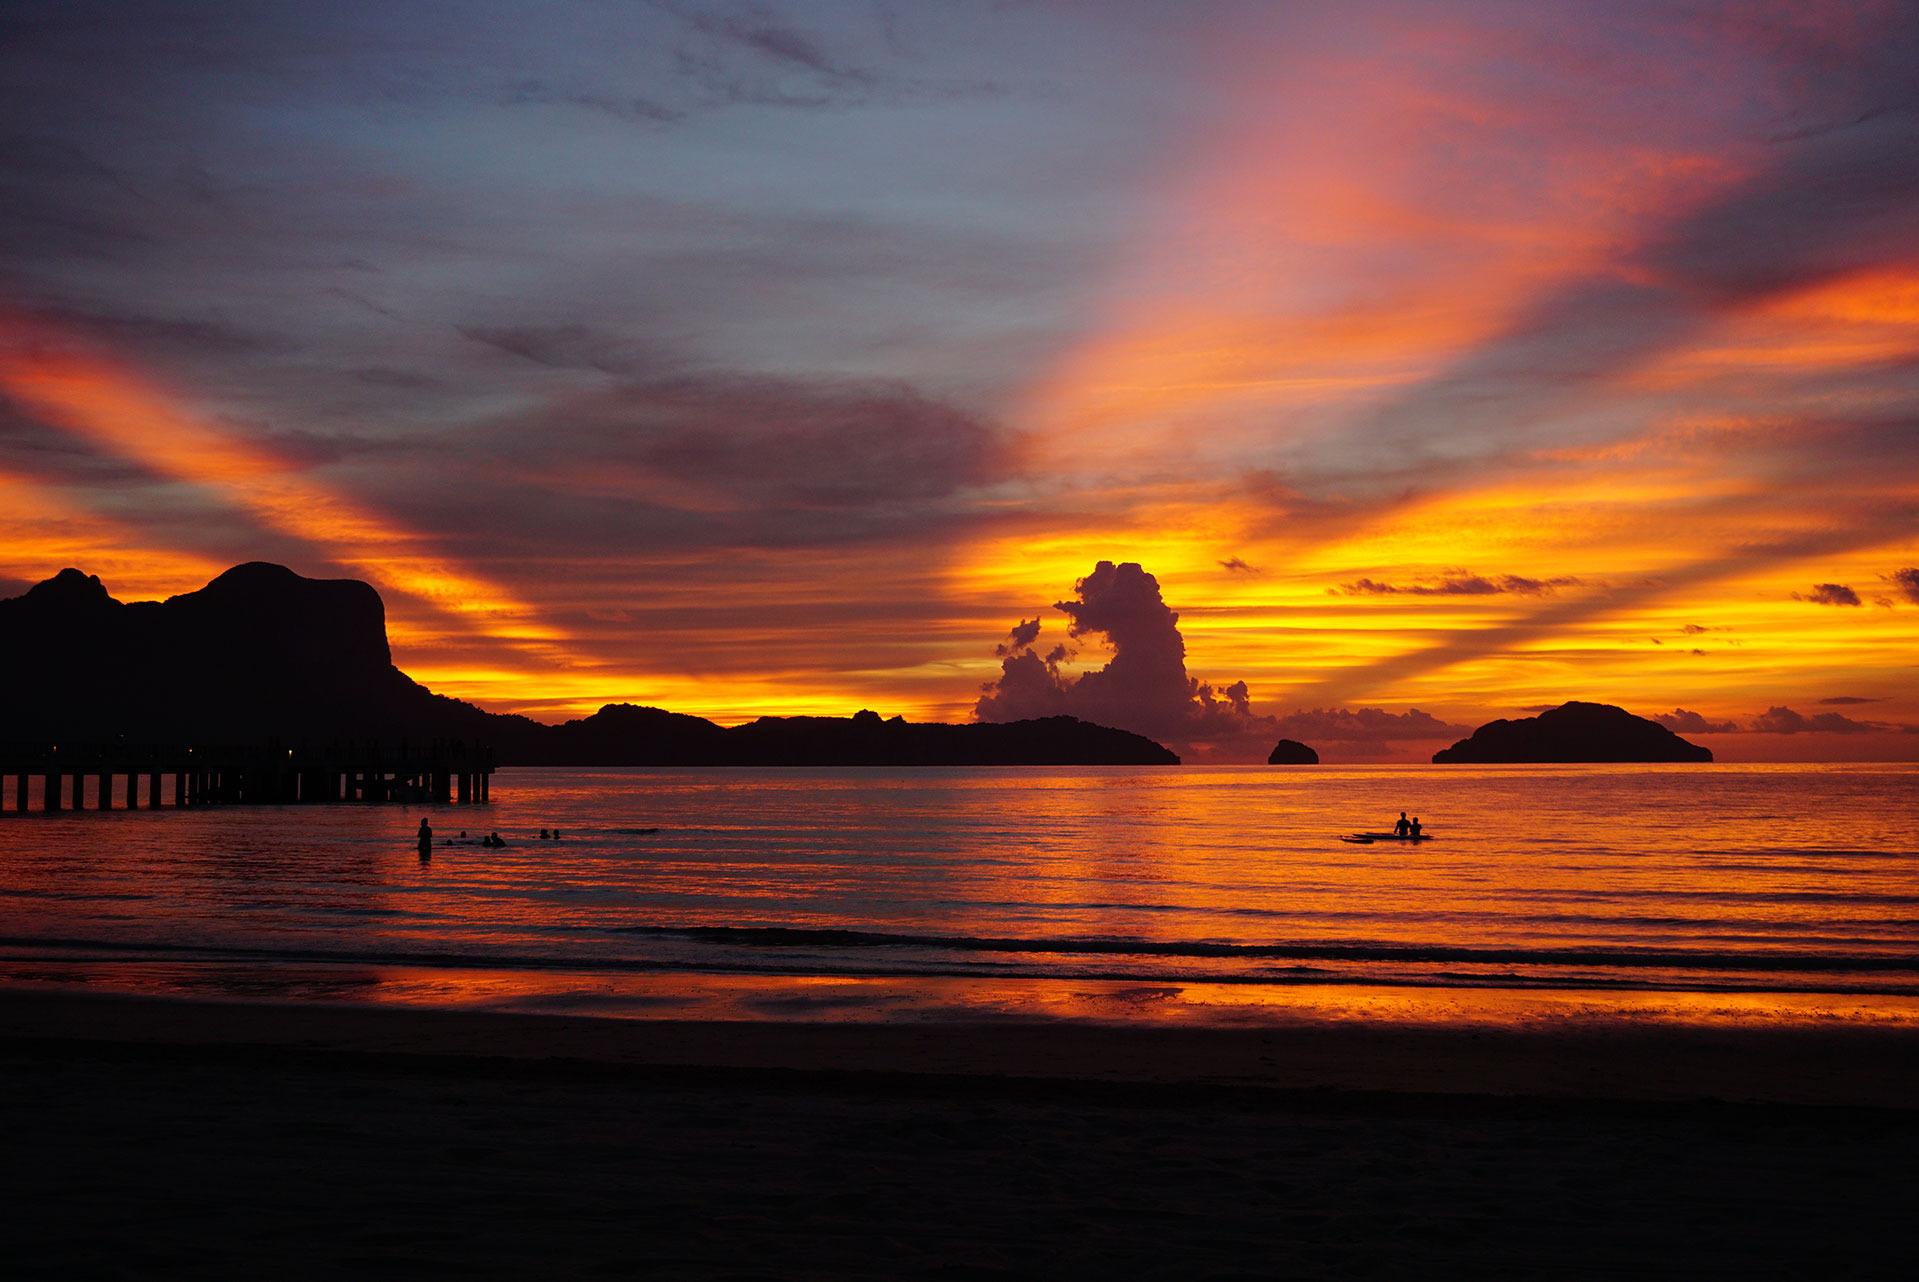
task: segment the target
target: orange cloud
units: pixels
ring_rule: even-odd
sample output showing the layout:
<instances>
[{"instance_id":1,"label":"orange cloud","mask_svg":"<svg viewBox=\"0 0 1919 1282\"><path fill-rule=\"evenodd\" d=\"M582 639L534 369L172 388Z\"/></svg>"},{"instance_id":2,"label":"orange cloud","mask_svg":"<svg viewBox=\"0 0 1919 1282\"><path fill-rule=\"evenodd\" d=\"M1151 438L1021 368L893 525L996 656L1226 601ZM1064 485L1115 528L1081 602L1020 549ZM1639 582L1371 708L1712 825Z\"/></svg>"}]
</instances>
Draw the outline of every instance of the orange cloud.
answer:
<instances>
[{"instance_id":1,"label":"orange cloud","mask_svg":"<svg viewBox=\"0 0 1919 1282\"><path fill-rule=\"evenodd\" d=\"M56 490L0 469L0 574L31 584L53 571L70 566L98 575L125 598L159 597L201 586L226 569L228 565L187 551L147 547L138 533L65 500Z\"/></svg>"}]
</instances>

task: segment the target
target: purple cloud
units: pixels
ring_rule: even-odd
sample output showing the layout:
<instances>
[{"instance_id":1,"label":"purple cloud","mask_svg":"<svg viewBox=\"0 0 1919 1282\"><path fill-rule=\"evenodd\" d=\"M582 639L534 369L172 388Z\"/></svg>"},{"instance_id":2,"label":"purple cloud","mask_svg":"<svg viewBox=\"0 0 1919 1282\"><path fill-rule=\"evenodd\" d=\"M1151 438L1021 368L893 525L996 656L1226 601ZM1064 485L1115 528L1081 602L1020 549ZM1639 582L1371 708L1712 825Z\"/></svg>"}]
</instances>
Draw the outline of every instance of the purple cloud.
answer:
<instances>
[{"instance_id":1,"label":"purple cloud","mask_svg":"<svg viewBox=\"0 0 1919 1282\"><path fill-rule=\"evenodd\" d=\"M1347 595L1481 596L1503 594L1535 596L1554 592L1560 588L1579 585L1582 580L1572 576L1538 579L1508 574L1491 577L1462 572L1447 576L1424 576L1409 584L1391 584L1364 578L1342 585L1339 590Z\"/></svg>"},{"instance_id":2,"label":"purple cloud","mask_svg":"<svg viewBox=\"0 0 1919 1282\"><path fill-rule=\"evenodd\" d=\"M1030 621L1022 621L1009 632L1007 641L995 647L995 655L1002 658L1011 656L1032 646L1038 635L1042 623L1037 617Z\"/></svg>"},{"instance_id":3,"label":"purple cloud","mask_svg":"<svg viewBox=\"0 0 1919 1282\"><path fill-rule=\"evenodd\" d=\"M1833 606L1861 606L1862 601L1853 589L1845 585L1829 583L1815 585L1808 594L1794 593L1793 599L1818 604Z\"/></svg>"},{"instance_id":4,"label":"purple cloud","mask_svg":"<svg viewBox=\"0 0 1919 1282\"><path fill-rule=\"evenodd\" d=\"M1678 734L1734 733L1740 728L1733 721L1713 722L1696 712L1683 709L1675 709L1672 713L1656 714L1650 719Z\"/></svg>"},{"instance_id":5,"label":"purple cloud","mask_svg":"<svg viewBox=\"0 0 1919 1282\"><path fill-rule=\"evenodd\" d=\"M1042 657L1036 650L1039 622L1022 622L996 651L1002 658L1002 676L983 687L974 712L979 721L1002 722L1061 713L1150 736L1182 753L1220 759L1262 759L1278 736L1274 718L1251 713L1249 688L1242 680L1217 688L1188 674L1177 614L1164 603L1157 579L1136 563L1101 562L1076 585L1077 599L1054 603L1070 619L1069 634L1073 639L1103 638L1113 651L1106 665L1075 677L1059 671L1068 652L1060 645Z\"/></svg>"},{"instance_id":6,"label":"purple cloud","mask_svg":"<svg viewBox=\"0 0 1919 1282\"><path fill-rule=\"evenodd\" d=\"M1836 713L1821 713L1807 717L1788 707L1774 706L1753 719L1750 729L1755 732L1785 734L1814 733L1857 734L1883 730L1889 728L1877 724L1858 721Z\"/></svg>"}]
</instances>

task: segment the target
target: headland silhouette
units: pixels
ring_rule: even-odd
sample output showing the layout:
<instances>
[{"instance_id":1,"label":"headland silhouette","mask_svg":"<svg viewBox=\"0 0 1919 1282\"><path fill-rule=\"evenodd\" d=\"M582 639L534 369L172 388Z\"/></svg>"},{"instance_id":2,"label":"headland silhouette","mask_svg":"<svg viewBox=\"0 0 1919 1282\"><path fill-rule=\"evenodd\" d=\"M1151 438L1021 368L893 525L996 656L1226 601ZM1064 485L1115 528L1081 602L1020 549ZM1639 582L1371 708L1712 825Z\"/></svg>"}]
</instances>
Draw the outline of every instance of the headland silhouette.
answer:
<instances>
[{"instance_id":1,"label":"headland silhouette","mask_svg":"<svg viewBox=\"0 0 1919 1282\"><path fill-rule=\"evenodd\" d=\"M847 766L1179 764L1178 755L1144 736L1060 716L998 724L911 723L864 710L853 717L766 717L735 727L656 708L610 703L591 716L552 726L435 694L393 665L380 594L361 580L310 580L283 566L256 561L229 569L202 589L158 602L121 603L96 577L71 568L0 604L0 664L33 677L0 691L0 737L20 745L64 742L233 744L454 739L490 745L500 765L814 765Z\"/></svg>"}]
</instances>

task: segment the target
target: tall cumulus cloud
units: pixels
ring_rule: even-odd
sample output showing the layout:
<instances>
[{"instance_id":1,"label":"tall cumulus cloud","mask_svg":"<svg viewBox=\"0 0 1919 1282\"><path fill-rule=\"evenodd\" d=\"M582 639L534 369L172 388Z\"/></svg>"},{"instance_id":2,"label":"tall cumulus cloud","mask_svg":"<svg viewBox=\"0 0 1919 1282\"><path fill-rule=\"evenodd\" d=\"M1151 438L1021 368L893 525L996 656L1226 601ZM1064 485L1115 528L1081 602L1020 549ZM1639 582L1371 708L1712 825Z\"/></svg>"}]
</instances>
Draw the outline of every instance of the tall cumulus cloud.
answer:
<instances>
[{"instance_id":1,"label":"tall cumulus cloud","mask_svg":"<svg viewBox=\"0 0 1919 1282\"><path fill-rule=\"evenodd\" d=\"M1021 622L995 651L1002 657L1002 676L985 686L974 711L978 721L1001 722L1063 714L1145 735L1182 752L1204 758L1239 759L1265 755L1278 734L1275 719L1252 713L1247 683L1239 680L1219 689L1188 674L1178 615L1165 604L1157 579L1136 563L1101 562L1076 585L1076 599L1054 603L1069 620L1069 637L1077 641L1102 636L1114 653L1103 667L1075 676L1060 671L1069 654L1064 644L1040 653L1038 620Z\"/></svg>"},{"instance_id":2,"label":"tall cumulus cloud","mask_svg":"<svg viewBox=\"0 0 1919 1282\"><path fill-rule=\"evenodd\" d=\"M1068 618L1070 639L1103 638L1113 652L1105 666L1074 676L1061 670L1072 654L1064 643L1041 650L1039 619L1022 620L994 650L1003 663L1000 678L985 685L974 710L978 721L1001 722L1062 714L1139 733L1200 759L1262 761L1279 736L1334 742L1343 756L1385 756L1390 741L1450 737L1466 732L1415 709L1399 715L1375 708L1300 711L1282 718L1253 712L1248 686L1242 679L1219 687L1190 675L1177 613L1165 604L1157 579L1138 564L1100 561L1091 574L1076 583L1076 598L1054 604Z\"/></svg>"}]
</instances>

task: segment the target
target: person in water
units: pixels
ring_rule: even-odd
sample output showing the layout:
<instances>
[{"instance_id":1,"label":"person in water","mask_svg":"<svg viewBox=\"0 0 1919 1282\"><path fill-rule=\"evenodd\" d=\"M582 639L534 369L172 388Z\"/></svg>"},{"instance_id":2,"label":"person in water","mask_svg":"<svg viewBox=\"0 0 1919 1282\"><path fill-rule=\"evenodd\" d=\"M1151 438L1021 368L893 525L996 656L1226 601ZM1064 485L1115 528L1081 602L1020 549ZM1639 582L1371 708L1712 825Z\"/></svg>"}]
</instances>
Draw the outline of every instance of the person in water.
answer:
<instances>
[{"instance_id":1,"label":"person in water","mask_svg":"<svg viewBox=\"0 0 1919 1282\"><path fill-rule=\"evenodd\" d=\"M433 841L433 833L428 820L423 816L417 834L417 846L420 859L424 862L430 858Z\"/></svg>"},{"instance_id":2,"label":"person in water","mask_svg":"<svg viewBox=\"0 0 1919 1282\"><path fill-rule=\"evenodd\" d=\"M1404 837L1412 834L1413 828L1407 817L1407 813L1402 811L1398 821L1395 825L1393 831L1395 836Z\"/></svg>"},{"instance_id":3,"label":"person in water","mask_svg":"<svg viewBox=\"0 0 1919 1282\"><path fill-rule=\"evenodd\" d=\"M1410 820L1409 829L1409 835L1414 838L1419 838L1421 835L1421 824L1418 817L1414 817Z\"/></svg>"}]
</instances>

